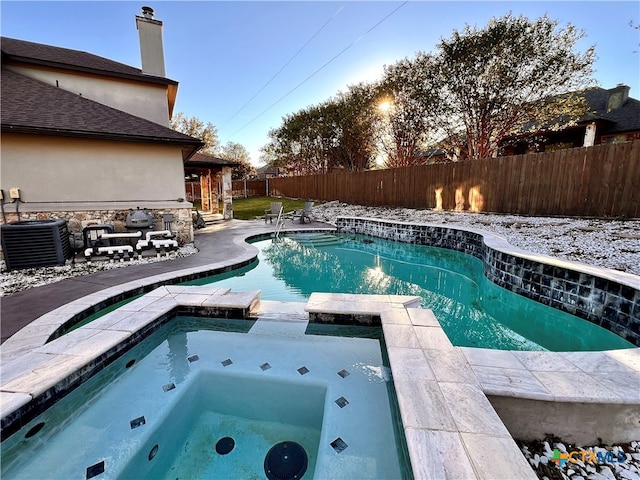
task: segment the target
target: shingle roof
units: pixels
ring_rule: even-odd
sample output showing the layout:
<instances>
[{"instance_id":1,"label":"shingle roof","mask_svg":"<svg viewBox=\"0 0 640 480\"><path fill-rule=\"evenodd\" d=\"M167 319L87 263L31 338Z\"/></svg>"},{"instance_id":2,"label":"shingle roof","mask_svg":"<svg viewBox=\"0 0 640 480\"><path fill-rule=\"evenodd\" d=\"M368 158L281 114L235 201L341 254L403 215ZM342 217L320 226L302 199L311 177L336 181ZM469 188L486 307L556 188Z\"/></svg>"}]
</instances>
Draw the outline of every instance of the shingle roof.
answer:
<instances>
[{"instance_id":1,"label":"shingle roof","mask_svg":"<svg viewBox=\"0 0 640 480\"><path fill-rule=\"evenodd\" d=\"M279 173L278 168L267 165L266 165L257 169L257 173L260 174L277 174Z\"/></svg>"},{"instance_id":2,"label":"shingle roof","mask_svg":"<svg viewBox=\"0 0 640 480\"><path fill-rule=\"evenodd\" d=\"M521 128L520 132L529 134L538 131L544 131L553 125L564 125L565 129L575 128L575 124L583 126L587 123L597 121L602 125L598 127L600 134L612 134L640 130L640 101L633 98L628 97L625 103L607 113L609 97L618 87L611 89L604 89L600 87L593 87L580 91L572 92L558 96L575 95L584 98L587 104L589 113L577 119L569 115L564 115L541 123L532 121Z\"/></svg>"},{"instance_id":3,"label":"shingle roof","mask_svg":"<svg viewBox=\"0 0 640 480\"><path fill-rule=\"evenodd\" d=\"M225 159L220 158L215 156L203 153L196 153L185 163L185 167L199 168L197 167L207 168L225 166L231 166L231 167L239 165L239 163Z\"/></svg>"},{"instance_id":4,"label":"shingle roof","mask_svg":"<svg viewBox=\"0 0 640 480\"><path fill-rule=\"evenodd\" d=\"M0 48L3 62L13 61L51 67L112 76L148 82L177 85L176 81L160 77L143 74L140 69L86 52L5 37L0 37Z\"/></svg>"},{"instance_id":5,"label":"shingle roof","mask_svg":"<svg viewBox=\"0 0 640 480\"><path fill-rule=\"evenodd\" d=\"M204 144L200 140L147 120L107 106L67 91L3 68L2 72L0 121L3 132L10 132L109 139L123 141L165 143L187 146L189 155Z\"/></svg>"},{"instance_id":6,"label":"shingle roof","mask_svg":"<svg viewBox=\"0 0 640 480\"><path fill-rule=\"evenodd\" d=\"M635 130L640 130L640 101L633 98L629 97L624 105L607 112L607 107L610 91L599 87L587 89L584 93L585 98L591 108L593 113L582 118L580 122L602 119L613 123L611 127L607 129L607 133L614 133Z\"/></svg>"}]
</instances>

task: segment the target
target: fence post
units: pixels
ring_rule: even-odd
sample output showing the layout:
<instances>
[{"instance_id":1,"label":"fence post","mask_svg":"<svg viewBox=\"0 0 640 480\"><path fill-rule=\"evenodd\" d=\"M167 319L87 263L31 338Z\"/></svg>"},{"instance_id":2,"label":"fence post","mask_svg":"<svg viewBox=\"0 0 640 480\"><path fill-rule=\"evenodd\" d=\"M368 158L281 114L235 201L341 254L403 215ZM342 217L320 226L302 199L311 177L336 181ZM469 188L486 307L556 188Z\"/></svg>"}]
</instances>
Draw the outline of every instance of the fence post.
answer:
<instances>
[{"instance_id":1,"label":"fence post","mask_svg":"<svg viewBox=\"0 0 640 480\"><path fill-rule=\"evenodd\" d=\"M247 195L247 182L246 178L242 179L244 180L244 198L248 198Z\"/></svg>"},{"instance_id":2,"label":"fence post","mask_svg":"<svg viewBox=\"0 0 640 480\"><path fill-rule=\"evenodd\" d=\"M266 178L266 186L265 190L266 196L269 196L269 180L270 179Z\"/></svg>"}]
</instances>

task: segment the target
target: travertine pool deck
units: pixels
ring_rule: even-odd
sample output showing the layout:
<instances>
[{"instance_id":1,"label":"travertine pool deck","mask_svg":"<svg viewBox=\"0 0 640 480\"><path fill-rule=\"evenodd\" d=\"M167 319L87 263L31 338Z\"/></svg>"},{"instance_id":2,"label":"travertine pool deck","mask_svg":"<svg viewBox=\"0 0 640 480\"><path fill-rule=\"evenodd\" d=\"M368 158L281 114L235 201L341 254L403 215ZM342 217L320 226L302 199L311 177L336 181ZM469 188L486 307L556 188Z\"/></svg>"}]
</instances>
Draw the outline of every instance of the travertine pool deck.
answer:
<instances>
[{"instance_id":1,"label":"travertine pool deck","mask_svg":"<svg viewBox=\"0 0 640 480\"><path fill-rule=\"evenodd\" d=\"M625 435L625 427L636 433L640 419L640 349L587 353L515 352L453 347L430 310L420 308L416 297L372 296L314 293L304 307L310 316L328 314L380 316L415 478L536 478L489 399L506 407L507 414L517 414L519 408L534 408L531 421L538 422L534 409L560 405L620 410L621 414L587 425L600 438L605 424L611 424L611 435ZM0 365L2 369L1 406L3 418L104 353L114 348L176 305L252 309L259 314L266 311L298 311L298 304L260 301L258 292L224 292L214 287L161 287L105 317L44 345L52 332L74 315L110 297L192 272L201 272L249 260L256 255L255 248L245 243L244 238L269 231L262 222L227 222L196 235L196 245L202 252L184 259L102 272L110 275L97 275L36 288L28 295L17 294L2 300L2 327L22 305L30 312L42 312L0 346ZM65 282L73 287L62 296L67 300L53 299L56 292L65 292ZM327 225L316 224L303 229L323 228ZM516 406L512 408L507 399L516 399ZM299 229L287 223L289 229Z\"/></svg>"}]
</instances>

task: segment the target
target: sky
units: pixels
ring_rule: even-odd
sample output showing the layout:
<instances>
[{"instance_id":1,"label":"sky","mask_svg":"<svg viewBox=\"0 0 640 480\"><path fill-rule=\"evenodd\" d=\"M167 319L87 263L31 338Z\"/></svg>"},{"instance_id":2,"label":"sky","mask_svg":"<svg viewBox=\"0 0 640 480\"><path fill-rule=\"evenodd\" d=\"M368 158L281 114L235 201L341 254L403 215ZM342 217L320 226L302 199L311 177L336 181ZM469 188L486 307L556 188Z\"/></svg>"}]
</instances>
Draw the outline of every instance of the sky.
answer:
<instances>
[{"instance_id":1,"label":"sky","mask_svg":"<svg viewBox=\"0 0 640 480\"><path fill-rule=\"evenodd\" d=\"M439 40L468 25L482 28L493 18L511 13L534 19L546 14L564 27L569 23L584 31L585 37L577 46L581 52L592 46L596 47L595 79L602 88L611 88L622 82L631 87L630 96L640 99L640 30L631 27L640 23L640 2L634 1L418 1L227 1L92 1L46 2L2 0L0 4L0 32L2 36L85 51L139 68L141 64L135 16L141 14L142 5L152 6L157 20L163 21L163 39L167 77L180 83L174 113L180 112L216 126L220 143L237 142L246 148L254 165L260 166L260 148L269 142L269 130L281 127L283 117L325 101L354 83L379 79L385 65L391 65L406 57L411 58L419 51L434 51Z\"/></svg>"}]
</instances>

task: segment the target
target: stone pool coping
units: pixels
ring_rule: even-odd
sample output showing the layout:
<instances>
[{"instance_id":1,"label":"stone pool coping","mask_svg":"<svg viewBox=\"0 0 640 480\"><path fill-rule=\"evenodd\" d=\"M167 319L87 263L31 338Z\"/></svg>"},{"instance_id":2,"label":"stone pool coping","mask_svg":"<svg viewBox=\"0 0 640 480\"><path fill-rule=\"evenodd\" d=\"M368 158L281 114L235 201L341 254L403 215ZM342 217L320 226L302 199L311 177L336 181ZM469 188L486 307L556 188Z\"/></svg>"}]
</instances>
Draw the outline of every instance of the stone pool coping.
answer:
<instances>
[{"instance_id":1,"label":"stone pool coping","mask_svg":"<svg viewBox=\"0 0 640 480\"><path fill-rule=\"evenodd\" d=\"M607 329L640 347L640 276L614 270L586 265L528 252L511 245L501 236L475 228L462 228L439 224L416 223L355 217L339 217L336 223L338 230L342 232L361 234L406 243L451 249L473 256L483 263L484 275L496 285L535 301L571 314Z\"/></svg>"},{"instance_id":2,"label":"stone pool coping","mask_svg":"<svg viewBox=\"0 0 640 480\"><path fill-rule=\"evenodd\" d=\"M260 301L259 292L233 293L228 289L209 286L168 286L161 287L98 319L46 344L4 367L1 408L3 420L11 418L14 428L33 419L39 410L29 404L33 400L49 407L54 396L86 380L88 370L98 371L124 352L126 344L135 344L144 336L165 323L167 317L179 307L197 310L240 308L247 314L282 312L294 314L303 308L312 316L338 313L370 323L375 317L380 319L401 414L411 463L415 478L460 478L475 479L514 478L537 478L515 442L482 391L469 365L459 358L454 371L450 371L450 359L456 350L448 340L431 311L420 309L418 297L382 295L313 294L306 304ZM309 323L298 316L282 320ZM406 336L406 327L414 330L413 335ZM434 458L434 452L447 452ZM448 371L443 381L440 374ZM425 350L418 346L424 341Z\"/></svg>"},{"instance_id":3,"label":"stone pool coping","mask_svg":"<svg viewBox=\"0 0 640 480\"><path fill-rule=\"evenodd\" d=\"M515 444L485 395L538 401L601 405L629 405L637 414L640 403L640 389L634 389L634 385L640 385L640 348L602 352L518 352L452 347L430 311L411 307L403 307L386 308L380 313L408 443L416 478L468 477L473 478L499 478L501 470L496 470L496 459L504 458L504 478L535 478L533 471L524 469L513 448ZM78 313L109 298L188 274L198 274L253 260L257 249L244 241L254 235L249 234L232 239L243 248L243 253L231 260L163 274L109 288L70 303L42 316L6 341L0 348L0 365L3 369L0 406L3 417L31 400L30 392L6 390L7 383L17 381L21 369L25 379L43 379L66 372L72 364L82 363L83 354L70 355L63 361L42 367L44 361L53 359L50 352L38 352L54 331ZM528 253L511 246L502 237L479 230L437 225L441 228L466 231L480 235L495 248L567 268L574 268L618 281L640 283L640 277ZM327 308L327 294L313 294L306 307L310 314L319 312L317 302L325 303L325 314L337 309L346 314L372 314L372 298L365 296L364 302L355 302L343 293L328 300L333 306ZM105 341L101 351L127 335L110 331L93 338L89 351L95 351L95 340ZM425 401L442 411L442 420L438 420L425 406ZM464 453L467 462L455 463L449 452ZM72 332L67 341L84 334ZM26 356L39 360L34 363L26 360ZM287 309L286 304L281 303L278 308ZM11 370L10 363L19 370Z\"/></svg>"}]
</instances>

